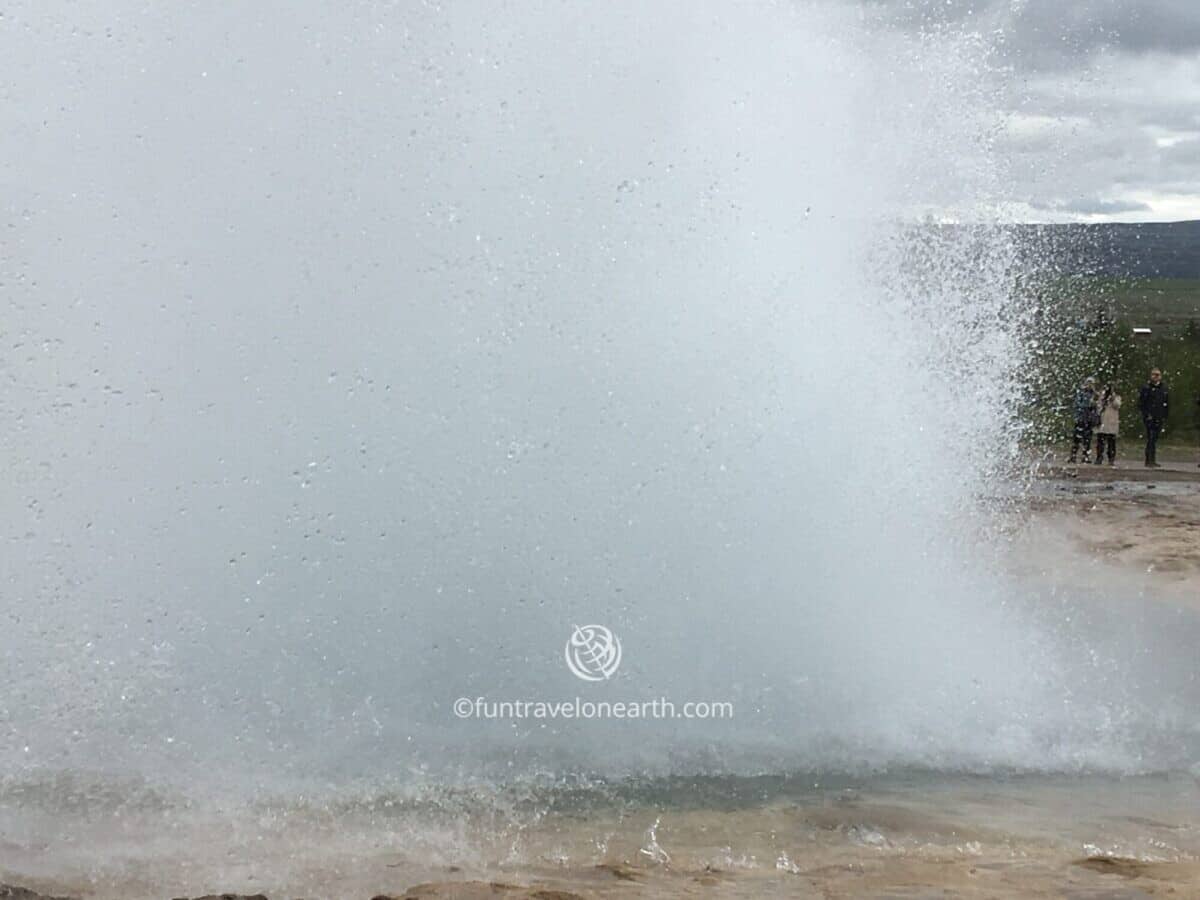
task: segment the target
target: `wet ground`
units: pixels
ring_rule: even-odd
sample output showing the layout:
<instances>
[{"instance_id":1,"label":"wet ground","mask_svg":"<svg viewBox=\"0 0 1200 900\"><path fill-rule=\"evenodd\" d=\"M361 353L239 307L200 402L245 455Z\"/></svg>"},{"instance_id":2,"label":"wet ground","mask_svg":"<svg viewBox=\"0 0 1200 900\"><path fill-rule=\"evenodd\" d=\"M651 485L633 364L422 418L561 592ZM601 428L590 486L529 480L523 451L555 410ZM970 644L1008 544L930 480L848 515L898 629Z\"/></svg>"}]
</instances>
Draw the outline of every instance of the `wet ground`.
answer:
<instances>
[{"instance_id":1,"label":"wet ground","mask_svg":"<svg viewBox=\"0 0 1200 900\"><path fill-rule=\"evenodd\" d=\"M797 772L756 777L685 777L569 784L557 782L347 798L316 785L311 797L261 798L235 807L206 796L181 796L128 779L80 775L4 780L0 787L0 881L55 895L103 900L203 896L227 890L276 898L495 897L565 900L594 897L816 897L829 898L1032 897L1107 898L1200 897L1200 765L1149 774L1082 774L877 772L856 776ZM1177 477L1138 468L1058 470L1038 481L1004 523L1002 551L1012 568L1030 578L1070 584L1081 598L1121 596L1143 616L1110 616L1108 629L1127 623L1131 651L1151 647L1133 629L1168 631L1187 644L1200 625L1200 482L1179 466ZM1178 686L1200 657L1172 646L1163 659L1139 659L1138 665ZM1187 709L1176 736L1194 743L1200 732L1200 710Z\"/></svg>"},{"instance_id":2,"label":"wet ground","mask_svg":"<svg viewBox=\"0 0 1200 900\"><path fill-rule=\"evenodd\" d=\"M195 809L168 809L143 800L80 813L66 825L59 816L25 822L25 836L16 837L11 813L5 815L4 879L60 895L112 898L200 896L223 890L296 898L367 898L376 896L585 898L590 897L1099 897L1200 896L1200 785L1190 773L1127 778L1042 776L976 777L914 772L858 778L803 775L726 779L669 779L558 791L541 812L531 797L474 797L469 806L432 808L395 799L340 807L260 804L233 819Z\"/></svg>"}]
</instances>

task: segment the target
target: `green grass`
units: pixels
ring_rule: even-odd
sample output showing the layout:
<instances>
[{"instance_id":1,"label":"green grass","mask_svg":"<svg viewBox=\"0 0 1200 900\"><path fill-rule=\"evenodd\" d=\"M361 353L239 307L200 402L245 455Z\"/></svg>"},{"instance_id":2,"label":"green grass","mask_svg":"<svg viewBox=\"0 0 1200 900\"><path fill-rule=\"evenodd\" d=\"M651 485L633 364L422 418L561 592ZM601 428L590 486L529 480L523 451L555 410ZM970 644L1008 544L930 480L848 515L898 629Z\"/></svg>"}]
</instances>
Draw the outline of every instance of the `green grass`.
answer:
<instances>
[{"instance_id":1,"label":"green grass","mask_svg":"<svg viewBox=\"0 0 1200 900\"><path fill-rule=\"evenodd\" d=\"M1042 286L1036 295L1040 313L1025 328L1033 366L1025 375L1025 415L1032 426L1031 439L1034 444L1055 445L1070 439L1072 421L1069 410L1074 391L1085 376L1095 376L1100 384L1112 383L1123 397L1121 437L1126 446L1141 439L1142 424L1136 406L1138 388L1145 383L1151 367L1160 367L1171 392L1172 410L1164 440L1166 445L1196 447L1200 439L1200 279L1152 279L1129 281L1078 278L1057 280ZM1153 335L1134 337L1133 327L1150 327Z\"/></svg>"},{"instance_id":2,"label":"green grass","mask_svg":"<svg viewBox=\"0 0 1200 900\"><path fill-rule=\"evenodd\" d=\"M1069 279L1055 286L1070 304L1078 306L1085 314L1094 315L1097 310L1103 309L1110 320L1125 320L1132 326L1152 328L1156 332L1165 331L1169 335L1179 335L1194 321L1200 329L1200 279L1145 279L1124 281L1111 279Z\"/></svg>"}]
</instances>

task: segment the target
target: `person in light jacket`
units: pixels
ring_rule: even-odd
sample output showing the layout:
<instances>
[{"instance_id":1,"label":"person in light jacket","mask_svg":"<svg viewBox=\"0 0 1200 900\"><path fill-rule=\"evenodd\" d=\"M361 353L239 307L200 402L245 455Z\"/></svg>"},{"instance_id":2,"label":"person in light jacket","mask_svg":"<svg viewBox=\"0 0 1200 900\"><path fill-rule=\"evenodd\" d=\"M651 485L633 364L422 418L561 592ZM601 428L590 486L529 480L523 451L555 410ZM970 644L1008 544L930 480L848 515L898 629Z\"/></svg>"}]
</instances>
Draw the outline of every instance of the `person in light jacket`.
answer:
<instances>
[{"instance_id":1,"label":"person in light jacket","mask_svg":"<svg viewBox=\"0 0 1200 900\"><path fill-rule=\"evenodd\" d=\"M1094 464L1099 465L1106 454L1109 466L1115 466L1116 448L1116 441L1119 428L1119 410L1122 402L1119 394L1109 385L1105 385L1099 396L1097 403L1099 410L1100 421L1098 425Z\"/></svg>"}]
</instances>

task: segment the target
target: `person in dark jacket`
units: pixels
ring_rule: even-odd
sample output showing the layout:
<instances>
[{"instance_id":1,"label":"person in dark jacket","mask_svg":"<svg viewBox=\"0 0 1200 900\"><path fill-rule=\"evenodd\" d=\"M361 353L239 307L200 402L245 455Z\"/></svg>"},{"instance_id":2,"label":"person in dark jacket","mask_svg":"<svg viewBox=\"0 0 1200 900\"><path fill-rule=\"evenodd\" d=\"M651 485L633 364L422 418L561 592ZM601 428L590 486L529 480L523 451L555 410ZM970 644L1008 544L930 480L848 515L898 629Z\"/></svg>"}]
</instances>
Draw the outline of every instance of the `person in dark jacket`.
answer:
<instances>
[{"instance_id":1,"label":"person in dark jacket","mask_svg":"<svg viewBox=\"0 0 1200 900\"><path fill-rule=\"evenodd\" d=\"M1156 368L1151 371L1149 382L1139 389L1138 407L1143 419L1146 433L1145 466L1153 468L1160 467L1156 460L1157 442L1168 417L1169 409L1169 392L1167 386L1163 383L1161 370Z\"/></svg>"},{"instance_id":2,"label":"person in dark jacket","mask_svg":"<svg viewBox=\"0 0 1200 900\"><path fill-rule=\"evenodd\" d=\"M1081 445L1083 449L1083 462L1087 463L1089 459L1093 430L1099 423L1099 415L1097 405L1097 395L1094 378L1088 376L1076 392L1073 402L1073 414L1074 424L1072 446L1069 462L1075 464Z\"/></svg>"}]
</instances>

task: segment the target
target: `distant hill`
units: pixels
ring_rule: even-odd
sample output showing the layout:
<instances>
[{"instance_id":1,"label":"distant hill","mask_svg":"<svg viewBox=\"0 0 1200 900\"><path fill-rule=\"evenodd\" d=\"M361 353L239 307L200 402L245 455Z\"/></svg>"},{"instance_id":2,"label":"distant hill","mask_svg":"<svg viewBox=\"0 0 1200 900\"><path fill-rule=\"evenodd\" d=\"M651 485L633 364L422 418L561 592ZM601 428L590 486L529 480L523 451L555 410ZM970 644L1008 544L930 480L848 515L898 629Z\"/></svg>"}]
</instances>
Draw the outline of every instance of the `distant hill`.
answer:
<instances>
[{"instance_id":1,"label":"distant hill","mask_svg":"<svg viewBox=\"0 0 1200 900\"><path fill-rule=\"evenodd\" d=\"M1048 275L1057 288L1044 296L1071 307L1090 318L1101 315L1133 325L1153 328L1155 335L1174 336L1197 333L1200 328L1200 220L1174 223L1016 225L1020 251L1026 258L1026 271Z\"/></svg>"},{"instance_id":2,"label":"distant hill","mask_svg":"<svg viewBox=\"0 0 1200 900\"><path fill-rule=\"evenodd\" d=\"M1200 220L1170 223L1021 225L1016 228L1022 238L1021 245L1031 258L1031 263L1047 266L1066 275L1085 275L1123 278L1200 279Z\"/></svg>"}]
</instances>

